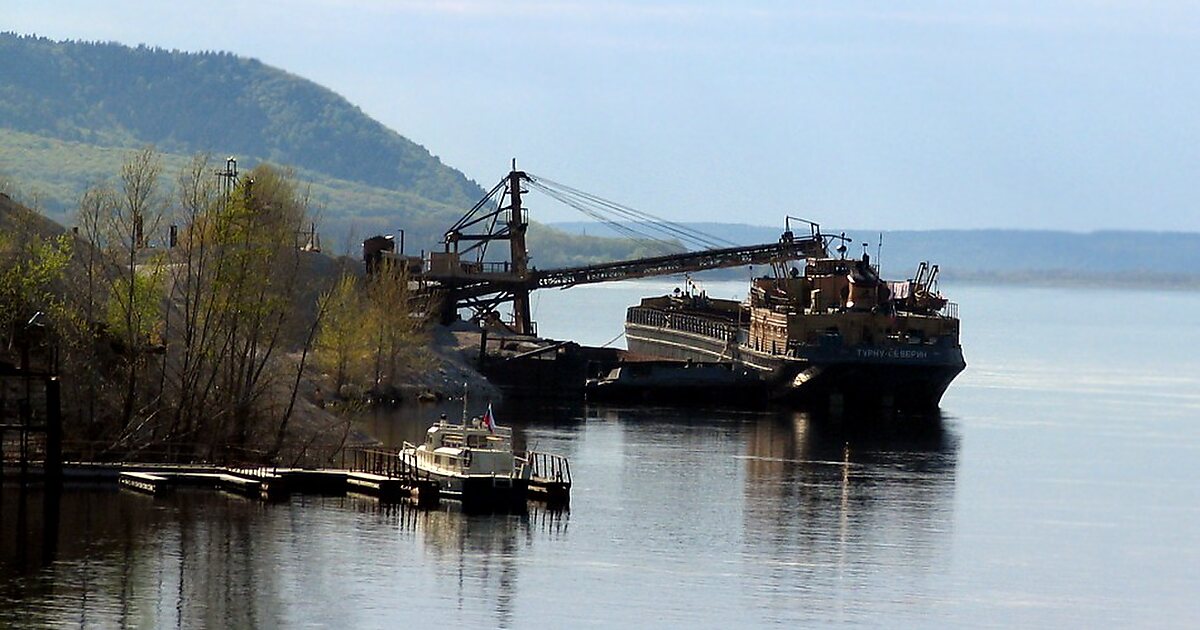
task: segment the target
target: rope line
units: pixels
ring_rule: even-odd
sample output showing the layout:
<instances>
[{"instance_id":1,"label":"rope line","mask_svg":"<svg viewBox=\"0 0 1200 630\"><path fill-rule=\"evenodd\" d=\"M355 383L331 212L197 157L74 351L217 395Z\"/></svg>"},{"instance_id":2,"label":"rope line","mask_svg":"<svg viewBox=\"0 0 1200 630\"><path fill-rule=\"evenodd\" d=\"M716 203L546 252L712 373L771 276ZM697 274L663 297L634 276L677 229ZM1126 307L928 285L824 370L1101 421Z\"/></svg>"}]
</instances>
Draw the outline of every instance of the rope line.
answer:
<instances>
[{"instance_id":1,"label":"rope line","mask_svg":"<svg viewBox=\"0 0 1200 630\"><path fill-rule=\"evenodd\" d=\"M624 235L674 247L679 245L667 239L673 239L699 249L714 249L736 246L734 242L653 215L543 177L527 174L530 185L562 203L604 223ZM623 223L616 218L620 218L631 223Z\"/></svg>"},{"instance_id":2,"label":"rope line","mask_svg":"<svg viewBox=\"0 0 1200 630\"><path fill-rule=\"evenodd\" d=\"M618 334L618 335L599 347L603 348L607 347L625 335L624 331Z\"/></svg>"}]
</instances>

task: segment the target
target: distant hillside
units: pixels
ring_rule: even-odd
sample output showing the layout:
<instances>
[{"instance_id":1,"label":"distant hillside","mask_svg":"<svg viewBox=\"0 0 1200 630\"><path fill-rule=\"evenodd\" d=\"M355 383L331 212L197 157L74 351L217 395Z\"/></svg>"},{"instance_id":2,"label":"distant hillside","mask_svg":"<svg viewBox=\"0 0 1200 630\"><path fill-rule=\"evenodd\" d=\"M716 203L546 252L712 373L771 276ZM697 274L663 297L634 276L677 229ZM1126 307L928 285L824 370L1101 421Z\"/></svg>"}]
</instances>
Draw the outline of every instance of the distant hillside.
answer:
<instances>
[{"instance_id":1,"label":"distant hillside","mask_svg":"<svg viewBox=\"0 0 1200 630\"><path fill-rule=\"evenodd\" d=\"M37 207L64 224L71 224L71 214L83 189L100 182L115 180L121 164L132 149L128 147L110 147L46 137L0 128L0 190L18 198L28 205ZM359 239L365 234L407 228L415 244L422 236L429 242L462 213L460 207L428 199L410 191L371 186L362 183L338 179L321 172L296 169L297 179L309 186L314 207L320 218L327 245L343 250L347 244L340 241ZM164 185L170 186L179 171L190 162L190 154L166 153L162 155L164 166ZM247 172L256 161L239 158L240 169Z\"/></svg>"},{"instance_id":2,"label":"distant hillside","mask_svg":"<svg viewBox=\"0 0 1200 630\"><path fill-rule=\"evenodd\" d=\"M1200 233L1167 233L1124 231L1101 231L1088 233L1006 230L934 230L930 231L883 231L882 263L885 276L897 278L911 275L920 261L927 260L939 264L945 278L977 281L1061 284L1109 284L1127 286L1145 283L1160 286L1200 287ZM782 228L737 224L691 223L686 226L741 244L772 242L779 238ZM847 255L861 256L865 241L872 258L877 256L880 230L824 228L822 232L836 234L843 231L854 241ZM596 222L554 223L555 228L572 233L602 236L611 233L607 227Z\"/></svg>"},{"instance_id":3,"label":"distant hillside","mask_svg":"<svg viewBox=\"0 0 1200 630\"><path fill-rule=\"evenodd\" d=\"M0 192L0 234L20 234L29 233L44 237L64 233L64 227L26 208L12 199L9 195Z\"/></svg>"},{"instance_id":4,"label":"distant hillside","mask_svg":"<svg viewBox=\"0 0 1200 630\"><path fill-rule=\"evenodd\" d=\"M214 152L285 164L376 187L408 191L434 201L455 205L472 204L483 192L459 172L444 165L425 149L372 119L337 94L314 83L253 60L226 53L188 53L143 47L131 48L112 43L59 42L4 33L0 37L0 124L10 129L61 140L104 146L138 146L148 143L170 153Z\"/></svg>"},{"instance_id":5,"label":"distant hillside","mask_svg":"<svg viewBox=\"0 0 1200 630\"><path fill-rule=\"evenodd\" d=\"M164 155L164 184L172 183L179 169L196 153L237 157L244 171L264 160L295 169L299 180L311 185L311 199L320 217L325 246L344 252L367 235L404 229L412 252L436 247L442 232L484 195L482 188L423 148L378 122L334 92L285 71L227 53L189 53L108 43L64 42L6 33L0 35L0 192L6 192L68 224L82 190L99 182L113 180L128 151L151 144ZM571 238L538 225L532 229L542 266L577 262L580 250L601 257L627 257L638 245L620 240Z\"/></svg>"}]
</instances>

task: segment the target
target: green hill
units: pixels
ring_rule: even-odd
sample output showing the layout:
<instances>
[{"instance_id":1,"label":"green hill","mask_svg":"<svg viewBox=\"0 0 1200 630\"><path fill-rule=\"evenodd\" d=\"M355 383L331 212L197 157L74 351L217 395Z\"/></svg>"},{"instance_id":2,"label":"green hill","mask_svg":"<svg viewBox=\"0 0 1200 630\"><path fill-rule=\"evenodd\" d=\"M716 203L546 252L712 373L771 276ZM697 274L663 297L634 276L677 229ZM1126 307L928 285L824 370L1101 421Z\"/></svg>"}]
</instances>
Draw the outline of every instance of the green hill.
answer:
<instances>
[{"instance_id":1,"label":"green hill","mask_svg":"<svg viewBox=\"0 0 1200 630\"><path fill-rule=\"evenodd\" d=\"M331 90L260 62L224 53L190 53L143 47L131 48L112 43L57 42L42 38L4 34L0 36L0 120L6 128L55 139L109 147L132 147L150 143L167 153L213 152L284 164L375 187L407 191L436 202L460 206L474 202L483 192L461 173L442 164L431 152L378 123Z\"/></svg>"},{"instance_id":2,"label":"green hill","mask_svg":"<svg viewBox=\"0 0 1200 630\"><path fill-rule=\"evenodd\" d=\"M104 146L45 137L0 127L0 190L42 210L61 223L71 224L70 216L81 193L90 185L114 178L131 149L123 146ZM432 200L410 191L385 188L331 177L323 172L296 169L297 177L308 185L327 243L339 251L345 250L347 239L353 240L368 233L389 232L401 227L430 241L461 213L460 206ZM190 161L189 153L163 153L164 175L168 181ZM255 160L240 160L243 170L248 170Z\"/></svg>"},{"instance_id":3,"label":"green hill","mask_svg":"<svg viewBox=\"0 0 1200 630\"><path fill-rule=\"evenodd\" d=\"M151 144L162 154L167 181L196 153L237 157L244 171L264 160L294 169L299 180L308 183L327 249L355 251L357 242L368 235L405 229L410 251L435 248L443 231L485 194L481 187L416 144L371 118L344 98L317 84L255 60L224 53L193 53L107 43L58 41L3 32L0 36L0 192L6 192L68 225L81 192L96 183L113 179L129 151ZM540 264L547 266L629 256L638 245L621 240L571 237L536 224L530 232Z\"/></svg>"}]
</instances>

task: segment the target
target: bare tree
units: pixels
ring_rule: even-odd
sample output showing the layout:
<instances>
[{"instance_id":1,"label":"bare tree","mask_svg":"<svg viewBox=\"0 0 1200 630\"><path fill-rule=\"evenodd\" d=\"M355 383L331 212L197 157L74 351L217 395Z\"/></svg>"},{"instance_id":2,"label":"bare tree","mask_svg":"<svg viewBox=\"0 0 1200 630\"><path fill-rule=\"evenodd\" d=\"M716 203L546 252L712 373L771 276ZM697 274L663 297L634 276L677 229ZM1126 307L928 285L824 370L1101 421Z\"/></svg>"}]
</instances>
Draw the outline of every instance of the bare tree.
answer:
<instances>
[{"instance_id":1,"label":"bare tree","mask_svg":"<svg viewBox=\"0 0 1200 630\"><path fill-rule=\"evenodd\" d=\"M148 244L147 234L157 231L163 205L159 193L161 166L160 158L153 148L147 147L131 154L122 165L120 171L120 184L117 191L118 202L108 216L105 239L109 256L121 264L121 273L112 275L109 308L109 323L115 327L124 346L125 366L125 388L120 418L127 431L133 431L142 369L150 342L149 336L158 326L162 314L155 294L161 268L157 262L145 256Z\"/></svg>"},{"instance_id":2,"label":"bare tree","mask_svg":"<svg viewBox=\"0 0 1200 630\"><path fill-rule=\"evenodd\" d=\"M254 431L291 413L293 405L282 403L277 389L284 380L280 349L306 344L303 332L311 327L310 312L296 308L305 287L298 279L304 254L297 245L297 235L308 223L308 199L297 188L290 174L268 166L259 166L233 186L222 190L211 177L210 159L198 156L180 176L178 214L180 238L170 257L170 305L175 323L175 346L169 353L170 383L177 400L170 431L173 436L205 437L208 456L230 445L245 446Z\"/></svg>"},{"instance_id":3,"label":"bare tree","mask_svg":"<svg viewBox=\"0 0 1200 630\"><path fill-rule=\"evenodd\" d=\"M78 234L76 256L77 265L82 267L82 285L77 290L68 292L68 296L73 302L73 311L78 319L67 329L73 342L67 346L68 360L84 365L97 366L100 359L97 353L98 332L102 318L101 312L108 299L105 292L113 267L105 255L104 246L109 218L114 213L118 203L115 191L102 184L88 189L81 197L76 216ZM97 413L102 383L100 369L80 369L76 371L84 381L87 427L92 431L96 431Z\"/></svg>"}]
</instances>

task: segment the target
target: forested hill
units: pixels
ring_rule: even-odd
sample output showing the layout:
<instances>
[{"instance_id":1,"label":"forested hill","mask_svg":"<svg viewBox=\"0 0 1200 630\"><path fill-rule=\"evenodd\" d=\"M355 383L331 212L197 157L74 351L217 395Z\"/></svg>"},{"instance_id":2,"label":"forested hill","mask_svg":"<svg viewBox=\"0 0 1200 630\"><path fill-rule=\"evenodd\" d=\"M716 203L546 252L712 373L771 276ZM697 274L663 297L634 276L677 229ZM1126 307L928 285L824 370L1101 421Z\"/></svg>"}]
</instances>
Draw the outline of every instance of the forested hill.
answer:
<instances>
[{"instance_id":1,"label":"forested hill","mask_svg":"<svg viewBox=\"0 0 1200 630\"><path fill-rule=\"evenodd\" d=\"M460 206L473 204L482 191L461 173L443 164L426 150L372 119L339 95L312 82L256 61L225 53L189 53L144 47L132 48L113 43L62 42L7 33L0 36L0 125L40 136L104 146L135 146L150 143L166 153L210 152L246 156L324 173L336 178L382 188L408 191L430 200Z\"/></svg>"}]
</instances>

